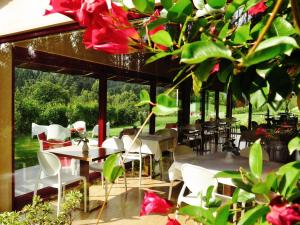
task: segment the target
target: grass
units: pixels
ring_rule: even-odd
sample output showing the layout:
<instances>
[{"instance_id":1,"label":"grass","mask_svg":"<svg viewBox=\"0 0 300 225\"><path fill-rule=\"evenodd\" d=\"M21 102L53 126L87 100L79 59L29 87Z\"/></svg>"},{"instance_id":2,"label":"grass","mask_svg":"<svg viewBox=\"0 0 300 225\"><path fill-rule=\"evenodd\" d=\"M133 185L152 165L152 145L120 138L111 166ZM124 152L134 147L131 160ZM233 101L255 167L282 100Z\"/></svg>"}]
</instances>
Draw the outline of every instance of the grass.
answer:
<instances>
[{"instance_id":1,"label":"grass","mask_svg":"<svg viewBox=\"0 0 300 225\"><path fill-rule=\"evenodd\" d=\"M18 169L35 165L38 163L37 160L36 153L39 149L39 145L38 141L36 137L32 139L30 134L26 135L20 135L15 138L15 168ZM166 123L173 123L177 122L177 116L173 115L174 116L162 116L156 117L156 130L164 128ZM240 122L240 124L247 125L248 117L248 113L242 113L232 115L237 118ZM123 126L119 127L110 127L110 136L119 136L119 134L124 128L128 128L131 126ZM264 123L264 115L258 115L252 114L252 120L260 123ZM199 118L198 116L190 116L190 123L193 124L195 120ZM148 124L143 131L146 132L149 130ZM140 126L140 124L136 123L135 126Z\"/></svg>"}]
</instances>

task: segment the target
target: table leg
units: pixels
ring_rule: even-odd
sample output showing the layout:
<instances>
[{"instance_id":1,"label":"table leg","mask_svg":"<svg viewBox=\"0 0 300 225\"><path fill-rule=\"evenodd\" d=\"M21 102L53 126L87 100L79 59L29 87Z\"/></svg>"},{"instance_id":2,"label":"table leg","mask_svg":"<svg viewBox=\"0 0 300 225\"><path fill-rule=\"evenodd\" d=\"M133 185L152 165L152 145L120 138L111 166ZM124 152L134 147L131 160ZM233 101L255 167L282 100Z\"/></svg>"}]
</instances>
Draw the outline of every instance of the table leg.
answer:
<instances>
[{"instance_id":1,"label":"table leg","mask_svg":"<svg viewBox=\"0 0 300 225\"><path fill-rule=\"evenodd\" d=\"M90 185L89 178L89 162L87 161L80 160L80 176L84 176L86 178L87 184L87 193L86 191L87 197L87 208L88 212L93 210L101 206L101 202L99 201L90 201L89 198L89 189ZM84 193L83 190L80 192Z\"/></svg>"}]
</instances>

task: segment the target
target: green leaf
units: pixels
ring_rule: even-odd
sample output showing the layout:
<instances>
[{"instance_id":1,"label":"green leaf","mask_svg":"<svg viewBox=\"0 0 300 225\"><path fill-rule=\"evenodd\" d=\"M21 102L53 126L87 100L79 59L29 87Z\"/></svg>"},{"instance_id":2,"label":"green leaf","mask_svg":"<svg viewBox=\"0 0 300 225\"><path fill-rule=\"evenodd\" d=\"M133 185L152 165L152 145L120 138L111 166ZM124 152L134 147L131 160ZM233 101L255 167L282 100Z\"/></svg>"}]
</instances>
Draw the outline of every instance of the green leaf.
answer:
<instances>
[{"instance_id":1,"label":"green leaf","mask_svg":"<svg viewBox=\"0 0 300 225\"><path fill-rule=\"evenodd\" d=\"M157 115L168 115L174 113L178 111L178 107L176 105L176 99L172 98L166 94L163 93L163 94L158 95L156 99L156 106L152 108L152 111Z\"/></svg>"},{"instance_id":2,"label":"green leaf","mask_svg":"<svg viewBox=\"0 0 300 225\"><path fill-rule=\"evenodd\" d=\"M215 9L219 9L225 6L226 2L226 0L207 0L208 5L213 8Z\"/></svg>"},{"instance_id":3,"label":"green leaf","mask_svg":"<svg viewBox=\"0 0 300 225\"><path fill-rule=\"evenodd\" d=\"M300 161L295 161L284 165L280 167L277 173L277 174L281 176L281 179L279 183L279 190L281 195L287 198L289 195L290 189L291 191L293 186L294 187L299 179L300 175Z\"/></svg>"},{"instance_id":4,"label":"green leaf","mask_svg":"<svg viewBox=\"0 0 300 225\"><path fill-rule=\"evenodd\" d=\"M252 6L256 5L257 3L261 1L262 0L248 0L246 3L245 9L244 10L245 12L249 10Z\"/></svg>"},{"instance_id":5,"label":"green leaf","mask_svg":"<svg viewBox=\"0 0 300 225\"><path fill-rule=\"evenodd\" d=\"M206 203L206 205L209 205L210 199L212 198L212 194L214 190L214 186L212 185L208 187L206 193L205 197Z\"/></svg>"},{"instance_id":6,"label":"green leaf","mask_svg":"<svg viewBox=\"0 0 300 225\"><path fill-rule=\"evenodd\" d=\"M267 185L264 183L256 183L258 184L254 184L252 188L252 192L258 194L265 194L269 193L269 189Z\"/></svg>"},{"instance_id":7,"label":"green leaf","mask_svg":"<svg viewBox=\"0 0 300 225\"><path fill-rule=\"evenodd\" d=\"M272 189L276 192L277 190L277 177L275 173L274 172L270 172L269 175L268 173L265 179L265 182L269 190Z\"/></svg>"},{"instance_id":8,"label":"green leaf","mask_svg":"<svg viewBox=\"0 0 300 225\"><path fill-rule=\"evenodd\" d=\"M193 86L193 90L195 95L198 96L199 96L202 85L202 81L198 78L194 72L192 74Z\"/></svg>"},{"instance_id":9,"label":"green leaf","mask_svg":"<svg viewBox=\"0 0 300 225\"><path fill-rule=\"evenodd\" d=\"M194 219L195 220L204 224L213 224L214 218L214 217L211 211L203 208L201 207L188 205L179 209L179 213L183 215L186 215Z\"/></svg>"},{"instance_id":10,"label":"green leaf","mask_svg":"<svg viewBox=\"0 0 300 225\"><path fill-rule=\"evenodd\" d=\"M119 155L117 154L112 154L104 161L103 174L106 180L112 183L120 176L124 173L124 169L120 166L118 166L119 159Z\"/></svg>"},{"instance_id":11,"label":"green leaf","mask_svg":"<svg viewBox=\"0 0 300 225\"><path fill-rule=\"evenodd\" d=\"M230 178L241 179L241 175L240 172L236 171L221 171L214 175L215 178Z\"/></svg>"},{"instance_id":12,"label":"green leaf","mask_svg":"<svg viewBox=\"0 0 300 225\"><path fill-rule=\"evenodd\" d=\"M288 145L289 153L291 154L296 150L298 150L299 152L300 148L300 137L298 136L289 141Z\"/></svg>"},{"instance_id":13,"label":"green leaf","mask_svg":"<svg viewBox=\"0 0 300 225\"><path fill-rule=\"evenodd\" d=\"M239 7L247 2L247 0L233 0L231 4L229 4L226 10L225 17L225 19L230 19Z\"/></svg>"},{"instance_id":14,"label":"green leaf","mask_svg":"<svg viewBox=\"0 0 300 225\"><path fill-rule=\"evenodd\" d=\"M155 33L156 34L151 35L151 38L153 42L167 47L171 47L173 44L172 39L170 35L167 31L163 30L161 30Z\"/></svg>"},{"instance_id":15,"label":"green leaf","mask_svg":"<svg viewBox=\"0 0 300 225\"><path fill-rule=\"evenodd\" d=\"M148 92L149 91L147 91L143 89L143 90L140 91L140 101L137 105L136 103L136 106L141 106L147 104L148 104L152 101L150 101L150 96Z\"/></svg>"},{"instance_id":16,"label":"green leaf","mask_svg":"<svg viewBox=\"0 0 300 225\"><path fill-rule=\"evenodd\" d=\"M230 212L230 204L226 204L217 209L217 213L215 221L215 223L213 224L218 225L226 225L227 223Z\"/></svg>"},{"instance_id":17,"label":"green leaf","mask_svg":"<svg viewBox=\"0 0 300 225\"><path fill-rule=\"evenodd\" d=\"M190 0L178 0L175 5L174 5L170 8L168 10L167 18L171 21L176 22L180 22L184 23L184 20L185 22L187 16L191 15L193 10L193 6Z\"/></svg>"},{"instance_id":18,"label":"green leaf","mask_svg":"<svg viewBox=\"0 0 300 225\"><path fill-rule=\"evenodd\" d=\"M227 37L228 29L229 31L229 26L230 22L227 22L222 28L218 36L218 38L222 40Z\"/></svg>"},{"instance_id":19,"label":"green leaf","mask_svg":"<svg viewBox=\"0 0 300 225\"><path fill-rule=\"evenodd\" d=\"M232 203L237 203L238 201L239 194L241 189L237 187L236 189L235 187L234 193L232 195Z\"/></svg>"},{"instance_id":20,"label":"green leaf","mask_svg":"<svg viewBox=\"0 0 300 225\"><path fill-rule=\"evenodd\" d=\"M238 225L251 225L255 224L256 221L260 218L265 218L266 215L269 211L269 207L265 205L259 205L254 208L246 212L243 217L239 220Z\"/></svg>"},{"instance_id":21,"label":"green leaf","mask_svg":"<svg viewBox=\"0 0 300 225\"><path fill-rule=\"evenodd\" d=\"M268 88L264 87L266 88L262 88L251 94L250 97L251 104L252 104L254 108L260 109L263 105L265 105L267 101L267 97L269 92L268 93Z\"/></svg>"},{"instance_id":22,"label":"green leaf","mask_svg":"<svg viewBox=\"0 0 300 225\"><path fill-rule=\"evenodd\" d=\"M144 1L138 0L132 0L132 1L134 5L137 10L143 13L150 13L154 11L155 1L156 0L142 0Z\"/></svg>"},{"instance_id":23,"label":"green leaf","mask_svg":"<svg viewBox=\"0 0 300 225\"><path fill-rule=\"evenodd\" d=\"M210 58L225 58L230 60L233 61L234 59L231 55L231 50L222 45L216 43L212 41L208 40L209 41L200 41L194 42L190 44L185 44L183 47L181 58L181 62L188 64L195 64L200 63Z\"/></svg>"},{"instance_id":24,"label":"green leaf","mask_svg":"<svg viewBox=\"0 0 300 225\"><path fill-rule=\"evenodd\" d=\"M250 149L249 160L249 164L250 170L254 176L258 179L260 179L262 174L263 163L262 158L262 148L260 143L260 139L259 139L252 145Z\"/></svg>"},{"instance_id":25,"label":"green leaf","mask_svg":"<svg viewBox=\"0 0 300 225\"><path fill-rule=\"evenodd\" d=\"M160 1L164 8L167 9L171 8L173 4L173 0L162 0Z\"/></svg>"},{"instance_id":26,"label":"green leaf","mask_svg":"<svg viewBox=\"0 0 300 225\"><path fill-rule=\"evenodd\" d=\"M253 186L249 184L245 184L242 180L243 179L238 179L232 178L232 181L235 186L240 188L241 189L242 189L248 192L251 192L252 187Z\"/></svg>"},{"instance_id":27,"label":"green leaf","mask_svg":"<svg viewBox=\"0 0 300 225\"><path fill-rule=\"evenodd\" d=\"M241 26L236 30L233 41L234 44L243 44L249 40L252 40L252 37L250 35L250 25L252 24L248 23L246 24L245 24Z\"/></svg>"},{"instance_id":28,"label":"green leaf","mask_svg":"<svg viewBox=\"0 0 300 225\"><path fill-rule=\"evenodd\" d=\"M282 17L277 17L273 22L270 28L270 31L269 31L272 36L288 36L292 35L296 32L292 25L286 20Z\"/></svg>"},{"instance_id":29,"label":"green leaf","mask_svg":"<svg viewBox=\"0 0 300 225\"><path fill-rule=\"evenodd\" d=\"M291 37L286 36L283 36L279 37L273 37L266 40L260 43L254 53L244 59L244 64L245 66L249 66L263 62L274 58L282 54L290 55L290 54L294 48L299 48L299 47L295 39Z\"/></svg>"},{"instance_id":30,"label":"green leaf","mask_svg":"<svg viewBox=\"0 0 300 225\"><path fill-rule=\"evenodd\" d=\"M161 25L165 25L168 21L168 19L164 18L157 18L157 19L153 21L147 25L149 31L150 31L156 28Z\"/></svg>"},{"instance_id":31,"label":"green leaf","mask_svg":"<svg viewBox=\"0 0 300 225\"><path fill-rule=\"evenodd\" d=\"M170 52L160 52L154 55L147 59L146 64L148 64L160 59L168 56L179 54L181 53L182 49L177 49L177 50Z\"/></svg>"},{"instance_id":32,"label":"green leaf","mask_svg":"<svg viewBox=\"0 0 300 225\"><path fill-rule=\"evenodd\" d=\"M254 200L255 199L255 195L252 193L248 192L244 190L240 190L240 192L238 198L238 202L246 202L250 200Z\"/></svg>"}]
</instances>

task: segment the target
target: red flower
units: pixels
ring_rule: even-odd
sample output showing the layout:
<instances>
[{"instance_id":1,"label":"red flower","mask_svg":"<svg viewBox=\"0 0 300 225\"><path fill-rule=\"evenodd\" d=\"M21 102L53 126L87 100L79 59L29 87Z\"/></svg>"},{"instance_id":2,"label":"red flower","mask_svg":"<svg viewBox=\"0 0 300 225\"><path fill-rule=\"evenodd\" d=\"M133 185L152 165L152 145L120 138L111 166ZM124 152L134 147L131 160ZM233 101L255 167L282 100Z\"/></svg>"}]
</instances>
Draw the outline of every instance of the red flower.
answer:
<instances>
[{"instance_id":1,"label":"red flower","mask_svg":"<svg viewBox=\"0 0 300 225\"><path fill-rule=\"evenodd\" d=\"M215 35L217 34L217 30L215 25L214 25L210 27L210 34L214 36Z\"/></svg>"},{"instance_id":2,"label":"red flower","mask_svg":"<svg viewBox=\"0 0 300 225\"><path fill-rule=\"evenodd\" d=\"M255 134L256 136L260 137L264 137L268 134L265 128L260 127L256 129Z\"/></svg>"},{"instance_id":3,"label":"red flower","mask_svg":"<svg viewBox=\"0 0 300 225\"><path fill-rule=\"evenodd\" d=\"M289 205L287 201L282 200L281 196L277 196L271 201L270 206L270 210L271 210L268 214L267 213L266 220L273 225L293 225L300 221L300 206L299 204L295 204Z\"/></svg>"},{"instance_id":4,"label":"red flower","mask_svg":"<svg viewBox=\"0 0 300 225\"><path fill-rule=\"evenodd\" d=\"M83 39L83 41L87 48L91 48L113 54L124 54L132 52L137 50L131 46L139 42L140 38L137 32L129 22L127 16L127 12L120 7L113 3L112 2L112 7L109 11L105 0L91 0L87 1L75 0L50 0L50 5L54 8L51 10L46 12L45 14L53 13L57 12L68 16L76 21L81 25L87 27Z\"/></svg>"},{"instance_id":5,"label":"red flower","mask_svg":"<svg viewBox=\"0 0 300 225\"><path fill-rule=\"evenodd\" d=\"M144 197L144 199L141 205L140 214L140 216L147 215L153 213L165 214L169 212L169 211L172 206L172 204L166 200L160 197L154 193L152 192L145 192Z\"/></svg>"},{"instance_id":6,"label":"red flower","mask_svg":"<svg viewBox=\"0 0 300 225\"><path fill-rule=\"evenodd\" d=\"M210 73L211 74L216 73L214 72L219 72L219 68L220 69L219 63L216 63Z\"/></svg>"},{"instance_id":7,"label":"red flower","mask_svg":"<svg viewBox=\"0 0 300 225\"><path fill-rule=\"evenodd\" d=\"M248 10L248 14L252 16L254 16L260 13L261 13L265 12L268 7L265 4L265 0L264 0L260 2L255 5Z\"/></svg>"},{"instance_id":8,"label":"red flower","mask_svg":"<svg viewBox=\"0 0 300 225\"><path fill-rule=\"evenodd\" d=\"M156 27L151 30L149 30L149 34L150 36L155 34L156 33L161 30L165 30L167 28L163 25L160 25ZM155 10L155 11L150 17L149 22L145 25L147 25L152 22L156 20L160 17L160 12L159 10ZM169 49L165 46L157 44L155 44L155 47L157 47L162 50L165 51Z\"/></svg>"},{"instance_id":9,"label":"red flower","mask_svg":"<svg viewBox=\"0 0 300 225\"><path fill-rule=\"evenodd\" d=\"M168 217L168 220L166 225L181 225L176 219L172 219Z\"/></svg>"}]
</instances>

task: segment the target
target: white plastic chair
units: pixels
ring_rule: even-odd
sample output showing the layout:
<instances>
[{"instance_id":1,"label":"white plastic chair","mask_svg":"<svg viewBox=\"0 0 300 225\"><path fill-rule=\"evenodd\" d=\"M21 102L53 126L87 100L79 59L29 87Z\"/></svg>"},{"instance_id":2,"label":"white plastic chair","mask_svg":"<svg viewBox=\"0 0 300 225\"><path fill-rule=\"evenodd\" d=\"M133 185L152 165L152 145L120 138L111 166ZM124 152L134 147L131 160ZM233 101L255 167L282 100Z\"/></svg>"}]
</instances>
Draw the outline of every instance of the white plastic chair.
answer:
<instances>
[{"instance_id":1,"label":"white plastic chair","mask_svg":"<svg viewBox=\"0 0 300 225\"><path fill-rule=\"evenodd\" d=\"M179 207L182 202L195 206L200 206L205 207L204 205L205 201L201 197L206 195L207 189L211 186L215 187L214 188L212 197L217 197L223 200L227 200L232 199L228 196L220 195L215 192L217 188L217 184L218 184L217 180L211 172L204 168L190 164L183 164L181 168L182 176L184 183L182 188L178 197L177 203ZM184 195L186 188L192 193Z\"/></svg>"},{"instance_id":2,"label":"white plastic chair","mask_svg":"<svg viewBox=\"0 0 300 225\"><path fill-rule=\"evenodd\" d=\"M181 171L179 171L175 168L174 164L172 164L168 171L170 183L169 189L168 200L172 199L171 198L173 185L175 180L181 180L182 182L182 178ZM192 148L186 145L178 145L173 153L173 158L175 163L180 157L185 157L194 153Z\"/></svg>"},{"instance_id":3,"label":"white plastic chair","mask_svg":"<svg viewBox=\"0 0 300 225\"><path fill-rule=\"evenodd\" d=\"M47 130L48 126L46 125L39 125L35 123L32 123L32 138L35 136L39 135L41 133L45 132L46 136L47 134Z\"/></svg>"},{"instance_id":4,"label":"white plastic chair","mask_svg":"<svg viewBox=\"0 0 300 225\"><path fill-rule=\"evenodd\" d=\"M98 136L99 134L98 130L99 128L98 124L97 126L96 124L93 128L92 133L92 139L94 136ZM106 136L108 139L109 136L110 128L110 124L108 121L106 124Z\"/></svg>"},{"instance_id":5,"label":"white plastic chair","mask_svg":"<svg viewBox=\"0 0 300 225\"><path fill-rule=\"evenodd\" d=\"M107 139L102 143L102 147L110 149L115 149L124 150L124 146L122 140L116 137L112 137L112 138ZM97 171L95 172L100 172L101 174L102 188L104 184L103 168L104 162L97 162L89 165L90 170ZM125 188L127 192L127 186L126 177L124 173L124 176ZM105 185L105 189L106 191L106 187ZM122 160L121 157L120 160ZM106 183L105 184L106 186Z\"/></svg>"},{"instance_id":6,"label":"white plastic chair","mask_svg":"<svg viewBox=\"0 0 300 225\"><path fill-rule=\"evenodd\" d=\"M123 135L122 137L123 145L124 143L125 154L123 154L123 158L124 157L126 156L125 162L132 162L132 174L134 170L134 161L139 161L139 186L141 185L142 167L142 158L149 156L150 158L150 173L152 173L152 155L150 154L141 153L141 149L142 143L140 139L138 138L136 139L134 143L133 142L134 136L128 135Z\"/></svg>"},{"instance_id":7,"label":"white plastic chair","mask_svg":"<svg viewBox=\"0 0 300 225\"><path fill-rule=\"evenodd\" d=\"M58 189L57 215L59 215L61 202L62 194L64 194L65 186L72 183L83 180L84 186L84 210L86 213L87 201L87 185L86 178L81 176L74 175L63 173L61 170L61 164L57 156L52 153L38 151L37 155L40 167L40 173L36 181L34 192L34 195L36 195L40 183L44 184L46 186L50 186Z\"/></svg>"},{"instance_id":8,"label":"white plastic chair","mask_svg":"<svg viewBox=\"0 0 300 225\"><path fill-rule=\"evenodd\" d=\"M76 122L72 124L73 128L75 128L78 132L81 128L82 130L80 131L85 132L86 132L86 122L84 121L76 121Z\"/></svg>"},{"instance_id":9,"label":"white plastic chair","mask_svg":"<svg viewBox=\"0 0 300 225\"><path fill-rule=\"evenodd\" d=\"M71 137L71 134L70 129L69 129L57 124L51 124L53 125L49 125L47 129L47 140L59 140L63 141Z\"/></svg>"}]
</instances>

